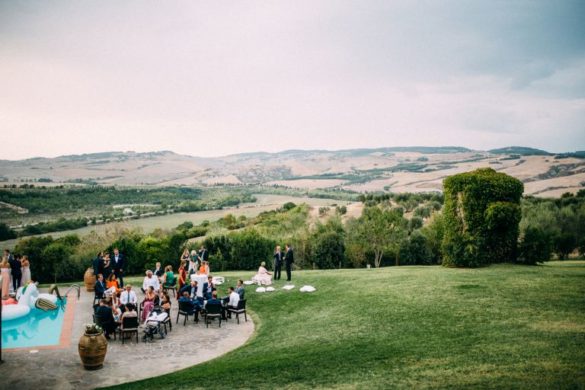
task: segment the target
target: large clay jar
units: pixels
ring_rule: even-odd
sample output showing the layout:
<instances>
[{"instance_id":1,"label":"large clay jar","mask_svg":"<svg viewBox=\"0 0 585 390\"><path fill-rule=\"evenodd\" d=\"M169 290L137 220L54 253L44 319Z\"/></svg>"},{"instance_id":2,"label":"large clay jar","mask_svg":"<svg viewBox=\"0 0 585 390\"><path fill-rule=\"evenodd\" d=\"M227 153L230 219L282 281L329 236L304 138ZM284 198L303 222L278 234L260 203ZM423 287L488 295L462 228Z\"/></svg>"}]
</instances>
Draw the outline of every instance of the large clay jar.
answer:
<instances>
[{"instance_id":1,"label":"large clay jar","mask_svg":"<svg viewBox=\"0 0 585 390\"><path fill-rule=\"evenodd\" d=\"M79 354L85 369L90 370L94 370L102 368L107 351L107 341L102 331L100 334L85 334L80 337L78 348Z\"/></svg>"},{"instance_id":2,"label":"large clay jar","mask_svg":"<svg viewBox=\"0 0 585 390\"><path fill-rule=\"evenodd\" d=\"M89 267L86 271L84 275L84 283L87 291L89 292L93 292L95 288L96 278L93 268Z\"/></svg>"}]
</instances>

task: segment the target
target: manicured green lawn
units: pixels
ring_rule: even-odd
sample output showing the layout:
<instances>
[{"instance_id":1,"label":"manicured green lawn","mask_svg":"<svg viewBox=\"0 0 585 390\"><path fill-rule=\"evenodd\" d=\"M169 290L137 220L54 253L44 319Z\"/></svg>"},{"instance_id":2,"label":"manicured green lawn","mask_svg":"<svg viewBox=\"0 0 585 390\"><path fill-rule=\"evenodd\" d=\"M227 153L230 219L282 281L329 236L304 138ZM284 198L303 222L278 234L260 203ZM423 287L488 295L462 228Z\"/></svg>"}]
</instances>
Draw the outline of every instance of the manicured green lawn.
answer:
<instances>
[{"instance_id":1,"label":"manicured green lawn","mask_svg":"<svg viewBox=\"0 0 585 390\"><path fill-rule=\"evenodd\" d=\"M568 267L553 263L536 267L501 265L480 269L451 269L439 267L392 267L376 270L306 271L293 273L294 285L312 284L319 290L313 294L302 294L297 290L258 294L249 286L246 293L256 326L256 335L244 346L215 360L168 375L120 386L125 389L234 388L424 388L428 387L511 388L585 388L585 262L577 262ZM238 276L249 278L253 273L227 273L232 281ZM195 339L184 341L197 344Z\"/></svg>"}]
</instances>

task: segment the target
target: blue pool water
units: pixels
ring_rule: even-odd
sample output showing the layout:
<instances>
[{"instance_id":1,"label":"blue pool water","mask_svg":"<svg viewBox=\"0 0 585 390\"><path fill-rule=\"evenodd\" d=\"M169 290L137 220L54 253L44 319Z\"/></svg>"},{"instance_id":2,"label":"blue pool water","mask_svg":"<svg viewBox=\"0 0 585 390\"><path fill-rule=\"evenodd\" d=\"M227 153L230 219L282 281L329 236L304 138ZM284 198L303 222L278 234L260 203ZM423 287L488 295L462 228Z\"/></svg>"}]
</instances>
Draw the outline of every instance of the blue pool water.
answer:
<instances>
[{"instance_id":1,"label":"blue pool water","mask_svg":"<svg viewBox=\"0 0 585 390\"><path fill-rule=\"evenodd\" d=\"M65 302L61 303L57 301L58 309L46 312L35 308L30 310L30 314L24 317L7 321L2 321L2 349L57 345L59 344L65 311Z\"/></svg>"}]
</instances>

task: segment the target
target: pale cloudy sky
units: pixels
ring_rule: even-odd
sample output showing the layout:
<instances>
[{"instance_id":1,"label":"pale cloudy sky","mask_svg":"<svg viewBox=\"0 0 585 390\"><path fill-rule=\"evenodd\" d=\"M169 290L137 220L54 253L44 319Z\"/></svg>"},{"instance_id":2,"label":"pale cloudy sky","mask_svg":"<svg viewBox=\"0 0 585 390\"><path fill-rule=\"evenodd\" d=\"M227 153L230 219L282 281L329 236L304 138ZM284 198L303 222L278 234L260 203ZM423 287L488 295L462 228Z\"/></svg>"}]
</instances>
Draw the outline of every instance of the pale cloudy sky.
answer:
<instances>
[{"instance_id":1,"label":"pale cloudy sky","mask_svg":"<svg viewBox=\"0 0 585 390\"><path fill-rule=\"evenodd\" d=\"M278 151L291 148L318 149L424 145L428 146L451 145L482 149L512 145L530 146L555 151L585 150L585 1L370 1L314 0L274 1L0 1L0 158L12 159L117 150L153 151L166 150L203 157L253 151Z\"/></svg>"}]
</instances>

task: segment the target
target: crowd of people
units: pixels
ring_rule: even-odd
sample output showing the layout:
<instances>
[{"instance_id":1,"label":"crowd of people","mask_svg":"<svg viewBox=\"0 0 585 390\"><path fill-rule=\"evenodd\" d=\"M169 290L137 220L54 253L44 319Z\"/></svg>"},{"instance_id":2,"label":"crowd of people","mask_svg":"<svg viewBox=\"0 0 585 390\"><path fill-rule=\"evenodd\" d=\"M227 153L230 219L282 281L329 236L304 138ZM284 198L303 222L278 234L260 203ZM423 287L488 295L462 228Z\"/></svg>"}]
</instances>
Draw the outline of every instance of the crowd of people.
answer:
<instances>
[{"instance_id":1,"label":"crowd of people","mask_svg":"<svg viewBox=\"0 0 585 390\"><path fill-rule=\"evenodd\" d=\"M15 293L20 286L26 286L31 280L30 262L27 256L13 255L9 249L5 249L3 255L2 260L0 263L0 270L2 277L2 299L7 299L11 293Z\"/></svg>"},{"instance_id":2,"label":"crowd of people","mask_svg":"<svg viewBox=\"0 0 585 390\"><path fill-rule=\"evenodd\" d=\"M179 260L180 267L175 274L172 265L167 265L163 268L161 262L156 262L155 267L146 271L140 291L144 294L140 303L136 292L131 284L123 284L124 257L116 247L112 256L107 253L99 253L93 263L93 267L97 277L95 285L95 296L94 305L96 321L103 327L107 339L118 327L123 329L124 319L128 317L137 317L140 323L146 323L154 310L162 311L170 315L172 302L168 291L175 290L178 303L182 308L190 314L198 314L206 310L207 305L221 304L223 317L228 316L228 308L237 308L240 300L244 298L244 286L243 281L239 280L236 287L230 287L226 297L218 298L218 292L209 268L208 253L204 246L198 251L189 252L186 248Z\"/></svg>"}]
</instances>

